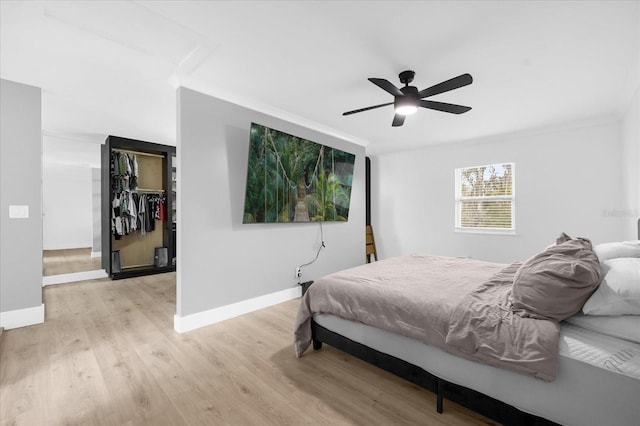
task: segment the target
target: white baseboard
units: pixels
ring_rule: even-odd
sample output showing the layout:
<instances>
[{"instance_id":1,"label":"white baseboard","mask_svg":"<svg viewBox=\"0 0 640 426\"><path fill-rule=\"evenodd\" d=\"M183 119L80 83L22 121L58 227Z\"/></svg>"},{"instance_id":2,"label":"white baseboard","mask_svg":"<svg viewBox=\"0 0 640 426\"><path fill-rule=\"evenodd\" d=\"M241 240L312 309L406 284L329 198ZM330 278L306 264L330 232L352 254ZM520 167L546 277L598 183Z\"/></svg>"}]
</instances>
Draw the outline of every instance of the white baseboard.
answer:
<instances>
[{"instance_id":1,"label":"white baseboard","mask_svg":"<svg viewBox=\"0 0 640 426\"><path fill-rule=\"evenodd\" d=\"M101 269L102 270L96 270L65 274L56 275L48 276L43 276L43 286L59 284L104 278L108 277L105 270Z\"/></svg>"},{"instance_id":2,"label":"white baseboard","mask_svg":"<svg viewBox=\"0 0 640 426\"><path fill-rule=\"evenodd\" d=\"M102 257L101 252L102 251L94 252L92 250L91 254L91 258L97 258Z\"/></svg>"},{"instance_id":3,"label":"white baseboard","mask_svg":"<svg viewBox=\"0 0 640 426\"><path fill-rule=\"evenodd\" d=\"M40 306L4 312L0 312L0 327L2 327L6 330L21 327L44 323L45 311L45 305L41 304Z\"/></svg>"},{"instance_id":4,"label":"white baseboard","mask_svg":"<svg viewBox=\"0 0 640 426\"><path fill-rule=\"evenodd\" d=\"M224 306L205 311L183 316L174 315L174 329L179 333L183 333L228 319L284 302L301 296L301 286L294 287L274 293L250 299Z\"/></svg>"}]
</instances>

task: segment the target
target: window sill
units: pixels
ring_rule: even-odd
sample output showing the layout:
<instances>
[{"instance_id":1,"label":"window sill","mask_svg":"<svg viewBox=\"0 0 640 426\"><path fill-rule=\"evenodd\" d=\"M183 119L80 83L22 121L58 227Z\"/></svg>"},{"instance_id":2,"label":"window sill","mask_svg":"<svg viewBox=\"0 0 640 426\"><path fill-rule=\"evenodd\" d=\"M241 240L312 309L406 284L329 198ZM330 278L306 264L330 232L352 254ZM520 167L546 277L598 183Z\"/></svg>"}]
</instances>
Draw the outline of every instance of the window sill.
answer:
<instances>
[{"instance_id":1,"label":"window sill","mask_svg":"<svg viewBox=\"0 0 640 426\"><path fill-rule=\"evenodd\" d=\"M454 232L458 233L473 234L498 235L502 235L517 236L516 229L504 229L482 228L462 228L456 227Z\"/></svg>"}]
</instances>

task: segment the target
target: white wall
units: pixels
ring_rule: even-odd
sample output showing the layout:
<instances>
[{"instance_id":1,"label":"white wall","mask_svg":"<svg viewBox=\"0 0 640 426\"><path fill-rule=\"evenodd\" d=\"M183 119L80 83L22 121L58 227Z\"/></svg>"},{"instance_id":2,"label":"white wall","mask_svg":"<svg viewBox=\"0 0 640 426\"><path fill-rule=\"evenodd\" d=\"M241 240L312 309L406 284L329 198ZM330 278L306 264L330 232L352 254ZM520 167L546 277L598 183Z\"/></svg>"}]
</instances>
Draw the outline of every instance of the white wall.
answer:
<instances>
[{"instance_id":1,"label":"white wall","mask_svg":"<svg viewBox=\"0 0 640 426\"><path fill-rule=\"evenodd\" d=\"M622 239L627 236L621 223L610 213L624 205L622 191L621 153L622 146L619 122L609 121L599 123L521 134L507 135L470 142L433 146L413 151L385 154L372 158L372 217L379 254L383 257L419 252L441 255L469 257L505 263L525 259L550 244L561 232L591 238L595 243ZM515 180L516 196L515 215L517 236L454 233L454 168L515 161Z\"/></svg>"},{"instance_id":2,"label":"white wall","mask_svg":"<svg viewBox=\"0 0 640 426\"><path fill-rule=\"evenodd\" d=\"M317 262L303 270L303 280L311 280L331 272L364 263L365 236L364 181L364 148L307 128L231 103L181 87L178 91L178 118L177 171L178 229L177 318L195 314L298 287L294 275L296 267L313 259L319 244L319 223L297 224L242 224L249 142L249 129L252 121L298 136L356 154L349 221L345 223L324 223L324 236L326 245Z\"/></svg>"},{"instance_id":3,"label":"white wall","mask_svg":"<svg viewBox=\"0 0 640 426\"><path fill-rule=\"evenodd\" d=\"M41 183L42 179L41 164L42 151L41 130L41 89L5 80L0 80L0 279L0 327L10 328L44 322L44 306L42 302L42 216ZM9 206L28 206L28 218L9 218Z\"/></svg>"},{"instance_id":4,"label":"white wall","mask_svg":"<svg viewBox=\"0 0 640 426\"><path fill-rule=\"evenodd\" d=\"M91 168L92 180L91 184L92 188L92 201L91 205L92 213L92 257L100 257L102 245L101 228L101 168Z\"/></svg>"},{"instance_id":5,"label":"white wall","mask_svg":"<svg viewBox=\"0 0 640 426\"><path fill-rule=\"evenodd\" d=\"M622 152L624 180L624 195L626 203L619 213L618 218L624 225L628 239L633 239L640 238L637 233L638 222L640 218L640 87L638 87L626 112L623 122L622 133L623 147Z\"/></svg>"},{"instance_id":6,"label":"white wall","mask_svg":"<svg viewBox=\"0 0 640 426\"><path fill-rule=\"evenodd\" d=\"M90 167L59 164L57 163L44 163L43 168L43 250L49 250L92 247L92 172Z\"/></svg>"}]
</instances>

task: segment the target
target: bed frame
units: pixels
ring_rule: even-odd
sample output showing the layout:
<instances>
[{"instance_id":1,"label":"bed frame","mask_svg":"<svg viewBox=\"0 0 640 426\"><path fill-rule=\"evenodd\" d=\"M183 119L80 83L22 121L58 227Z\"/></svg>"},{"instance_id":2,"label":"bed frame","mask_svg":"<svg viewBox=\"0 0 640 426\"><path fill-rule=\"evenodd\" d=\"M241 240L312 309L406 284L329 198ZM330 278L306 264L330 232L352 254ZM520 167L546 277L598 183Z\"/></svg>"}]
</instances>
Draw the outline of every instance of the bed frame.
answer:
<instances>
[{"instance_id":1,"label":"bed frame","mask_svg":"<svg viewBox=\"0 0 640 426\"><path fill-rule=\"evenodd\" d=\"M532 426L544 426L559 425L548 420L522 411L510 405L468 388L445 381L419 367L401 359L383 353L347 338L319 325L311 320L313 349L319 351L324 343L396 375L436 394L437 398L436 409L438 413L443 413L443 402L445 398L459 404L493 420L505 425Z\"/></svg>"}]
</instances>

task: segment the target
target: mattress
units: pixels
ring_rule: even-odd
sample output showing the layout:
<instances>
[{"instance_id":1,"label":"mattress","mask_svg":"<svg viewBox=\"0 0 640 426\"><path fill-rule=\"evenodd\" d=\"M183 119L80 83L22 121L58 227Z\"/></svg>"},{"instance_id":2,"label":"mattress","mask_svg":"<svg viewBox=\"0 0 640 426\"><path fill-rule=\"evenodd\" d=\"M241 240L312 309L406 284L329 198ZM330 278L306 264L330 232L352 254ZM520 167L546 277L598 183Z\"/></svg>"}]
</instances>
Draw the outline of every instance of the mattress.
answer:
<instances>
[{"instance_id":1,"label":"mattress","mask_svg":"<svg viewBox=\"0 0 640 426\"><path fill-rule=\"evenodd\" d=\"M635 343L605 335L570 324L564 323L561 328L560 355L584 362L598 368L603 368L613 372L640 380L640 344Z\"/></svg>"},{"instance_id":2,"label":"mattress","mask_svg":"<svg viewBox=\"0 0 640 426\"><path fill-rule=\"evenodd\" d=\"M612 361L618 358L630 358L624 351L640 349L638 344L607 336L564 323L562 324L558 376L554 382L544 382L509 371L457 357L437 348L409 338L363 324L324 314L318 314L313 317L318 324L338 334L382 352L407 361L449 382L470 388L527 412L564 425L624 426L637 424L640 414L640 380L635 374L634 363L622 362L628 368L619 368L620 362Z\"/></svg>"}]
</instances>

